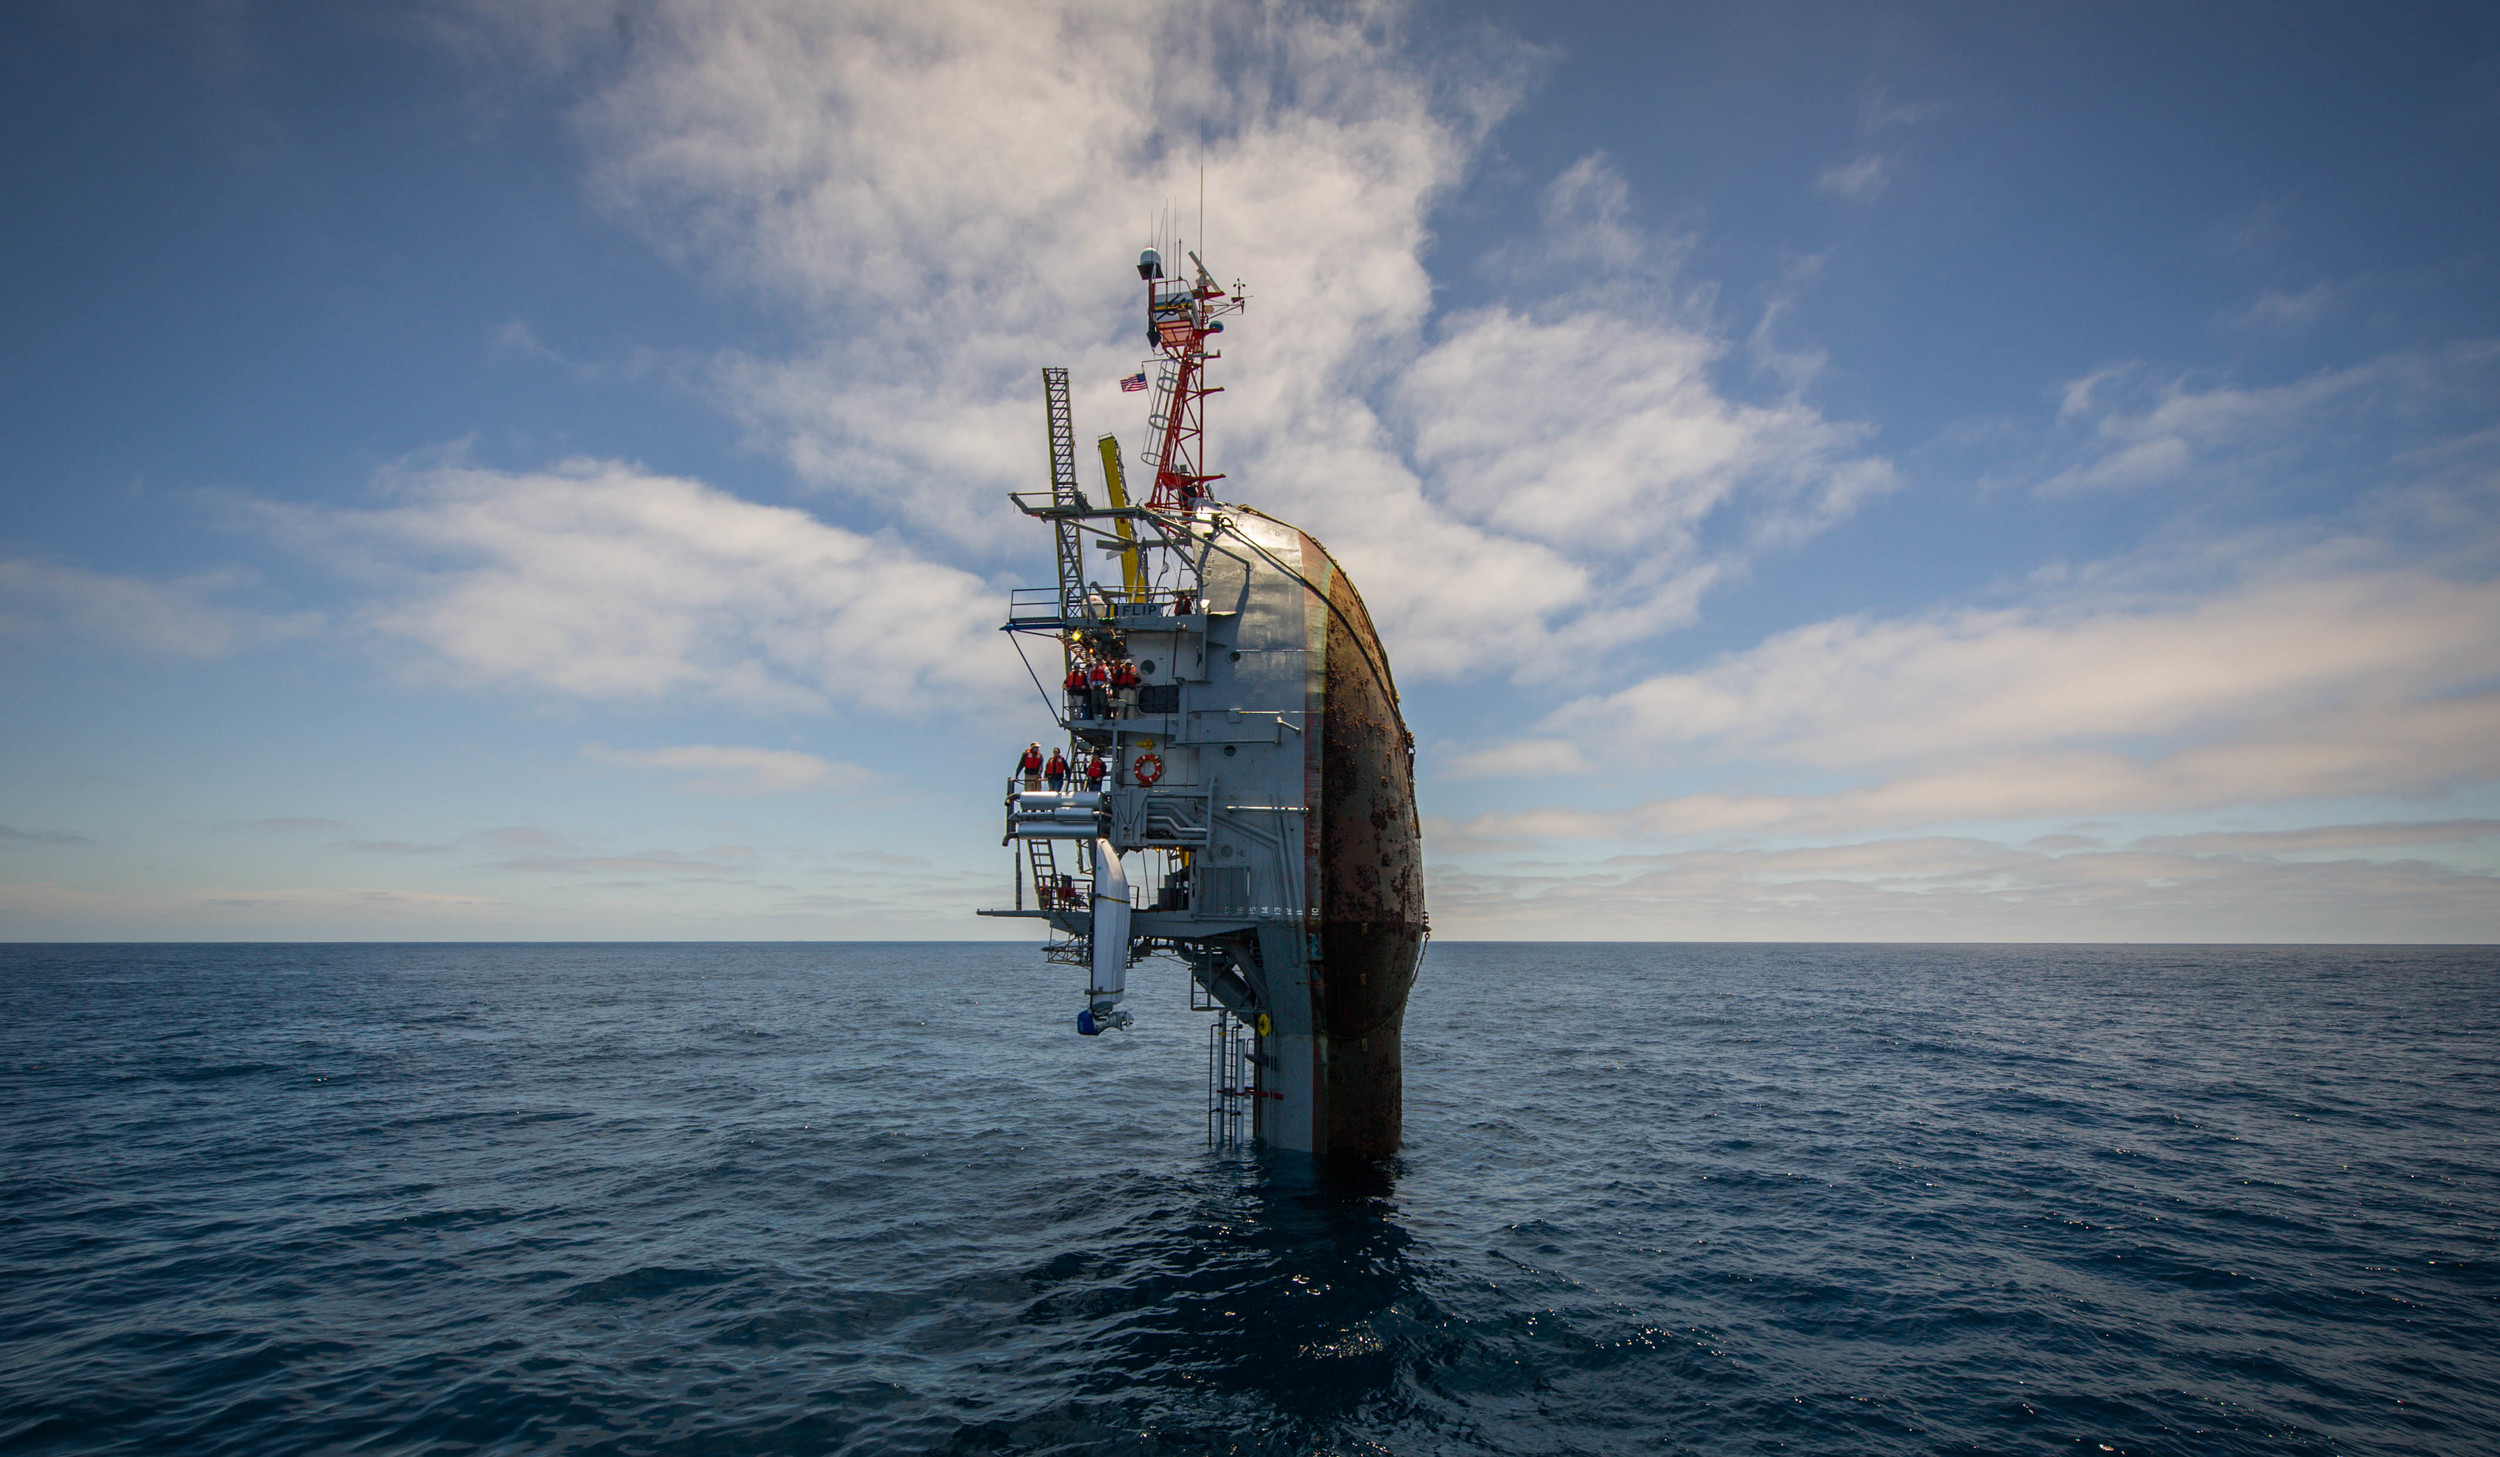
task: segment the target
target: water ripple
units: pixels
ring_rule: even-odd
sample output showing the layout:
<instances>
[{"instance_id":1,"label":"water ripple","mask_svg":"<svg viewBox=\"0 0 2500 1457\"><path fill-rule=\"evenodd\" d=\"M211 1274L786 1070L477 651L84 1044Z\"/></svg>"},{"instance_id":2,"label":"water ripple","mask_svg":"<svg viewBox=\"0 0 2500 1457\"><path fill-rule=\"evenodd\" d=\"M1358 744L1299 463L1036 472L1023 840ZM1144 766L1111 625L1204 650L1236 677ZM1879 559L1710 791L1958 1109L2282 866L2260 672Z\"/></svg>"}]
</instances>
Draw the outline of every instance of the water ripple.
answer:
<instances>
[{"instance_id":1,"label":"water ripple","mask_svg":"<svg viewBox=\"0 0 2500 1457\"><path fill-rule=\"evenodd\" d=\"M1094 1042L1064 1035L1066 993L1019 948L962 946L0 947L0 1090L10 1111L0 1203L0 1449L33 1452L1520 1452L2456 1452L2499 1447L2500 961L2482 949L1439 946L1410 1013L1408 1150L1362 1179L1321 1179L1289 1159L1213 1159L1198 1138L1205 1038L1170 967L1139 968L1140 1031Z\"/></svg>"}]
</instances>

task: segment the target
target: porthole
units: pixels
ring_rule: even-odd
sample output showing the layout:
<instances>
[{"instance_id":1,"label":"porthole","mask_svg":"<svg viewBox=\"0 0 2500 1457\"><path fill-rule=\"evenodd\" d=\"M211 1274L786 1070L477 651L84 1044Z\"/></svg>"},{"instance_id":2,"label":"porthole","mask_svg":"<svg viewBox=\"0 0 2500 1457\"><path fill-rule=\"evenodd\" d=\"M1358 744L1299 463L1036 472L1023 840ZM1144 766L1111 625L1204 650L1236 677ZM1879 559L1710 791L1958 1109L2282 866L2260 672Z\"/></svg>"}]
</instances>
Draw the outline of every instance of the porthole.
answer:
<instances>
[{"instance_id":1,"label":"porthole","mask_svg":"<svg viewBox=\"0 0 2500 1457\"><path fill-rule=\"evenodd\" d=\"M1155 671L1156 665L1154 660L1141 660L1137 667L1141 674L1151 674Z\"/></svg>"},{"instance_id":2,"label":"porthole","mask_svg":"<svg viewBox=\"0 0 2500 1457\"><path fill-rule=\"evenodd\" d=\"M1235 746L1227 744L1224 748L1224 755L1227 757L1234 757L1237 751Z\"/></svg>"},{"instance_id":3,"label":"porthole","mask_svg":"<svg viewBox=\"0 0 2500 1457\"><path fill-rule=\"evenodd\" d=\"M1233 650L1230 654L1230 660L1237 663L1242 659L1242 653L1238 650Z\"/></svg>"}]
</instances>

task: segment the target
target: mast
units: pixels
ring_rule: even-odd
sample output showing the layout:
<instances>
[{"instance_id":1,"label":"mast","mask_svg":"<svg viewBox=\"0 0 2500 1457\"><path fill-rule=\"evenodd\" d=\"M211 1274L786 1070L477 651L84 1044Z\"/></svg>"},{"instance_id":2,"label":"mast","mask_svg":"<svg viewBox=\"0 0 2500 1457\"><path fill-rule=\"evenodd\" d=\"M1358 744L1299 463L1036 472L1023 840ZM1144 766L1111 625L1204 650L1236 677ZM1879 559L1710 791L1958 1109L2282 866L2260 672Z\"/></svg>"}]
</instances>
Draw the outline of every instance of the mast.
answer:
<instances>
[{"instance_id":1,"label":"mast","mask_svg":"<svg viewBox=\"0 0 2500 1457\"><path fill-rule=\"evenodd\" d=\"M1205 384L1205 364L1222 356L1207 349L1207 340L1224 329L1221 317L1245 306L1238 287L1229 295L1217 285L1194 251L1186 253L1194 275L1184 283L1167 281L1158 251L1148 248L1137 266L1147 291L1148 339L1160 356L1160 372L1150 424L1155 440L1142 457L1155 471L1148 506L1158 510L1187 512L1208 496L1208 485L1224 476L1203 470L1204 398L1222 389Z\"/></svg>"}]
</instances>

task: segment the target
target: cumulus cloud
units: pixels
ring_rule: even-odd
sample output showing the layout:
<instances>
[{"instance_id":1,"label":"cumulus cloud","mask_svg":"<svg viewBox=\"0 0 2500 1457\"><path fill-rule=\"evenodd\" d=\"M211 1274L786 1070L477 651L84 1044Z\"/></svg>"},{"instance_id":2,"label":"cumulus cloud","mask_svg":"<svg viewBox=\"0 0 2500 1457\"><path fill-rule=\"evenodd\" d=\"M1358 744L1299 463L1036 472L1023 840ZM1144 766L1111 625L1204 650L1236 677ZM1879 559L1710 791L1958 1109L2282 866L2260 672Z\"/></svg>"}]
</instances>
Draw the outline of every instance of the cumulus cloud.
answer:
<instances>
[{"instance_id":1,"label":"cumulus cloud","mask_svg":"<svg viewBox=\"0 0 2500 1457\"><path fill-rule=\"evenodd\" d=\"M306 635L319 628L320 618L310 614L268 614L216 600L251 583L247 574L231 571L203 573L161 582L24 560L0 561L0 634L33 635L60 634L170 657L214 659L259 642Z\"/></svg>"},{"instance_id":2,"label":"cumulus cloud","mask_svg":"<svg viewBox=\"0 0 2500 1457\"><path fill-rule=\"evenodd\" d=\"M688 745L641 751L617 749L595 743L584 746L580 754L589 761L618 767L671 771L692 776L679 786L689 793L745 796L856 788L874 777L864 768L797 751L721 745Z\"/></svg>"},{"instance_id":3,"label":"cumulus cloud","mask_svg":"<svg viewBox=\"0 0 2500 1457\"><path fill-rule=\"evenodd\" d=\"M1403 7L937 3L726 5L660 0L619 50L592 27L513 21L516 48L540 56L571 45L588 94L575 119L592 157L592 194L672 255L791 308L803 343L785 356L729 355L713 373L723 403L810 482L890 521L930 555L980 562L1030 550L1035 537L1002 496L1044 478L1036 367L1071 365L1080 427L1121 426L1135 454L1143 410L1112 383L1138 366L1138 287L1126 266L1150 228L1195 235L1199 166L1208 178L1207 238L1186 240L1253 294L1224 361L1210 449L1228 491L1309 528L1348 564L1410 676L1549 669L1575 659L1557 648L1634 640L1691 619L1698 597L1762 547L1817 528L1890 479L1862 438L1794 396L1740 402L1717 379L1726 341L1663 281L1678 249L1631 224L1621 182L1599 158L1582 159L1548 190L1542 235L1509 260L1550 276L1638 283L1613 297L1513 299L1434 326L1429 220L1521 94L1537 59L1518 43L1412 46ZM1577 528L1596 516L1644 521L1639 540Z\"/></svg>"},{"instance_id":4,"label":"cumulus cloud","mask_svg":"<svg viewBox=\"0 0 2500 1457\"><path fill-rule=\"evenodd\" d=\"M895 542L840 529L801 511L752 503L692 480L656 475L617 462L575 461L549 471L520 473L456 467L410 472L391 481L392 502L374 509L269 508L278 526L372 581L379 595L365 622L376 634L417 647L435 670L463 680L592 699L628 702L697 697L757 710L865 709L906 715L1004 696L1023 680L994 626L998 607L989 586L969 573L920 558Z\"/></svg>"},{"instance_id":5,"label":"cumulus cloud","mask_svg":"<svg viewBox=\"0 0 2500 1457\"><path fill-rule=\"evenodd\" d=\"M1695 331L1630 326L1624 309L1578 309L1545 319L1493 307L1458 317L1403 378L1398 391L1412 421L1415 456L1452 512L1511 537L1565 550L1691 564L1699 554L1703 522L1748 487L1769 503L1805 494L1812 515L1839 512L1890 478L1880 463L1852 458L1864 432L1830 424L1802 401L1752 407L1729 400L1712 384L1711 369L1725 351L1724 341Z\"/></svg>"}]
</instances>

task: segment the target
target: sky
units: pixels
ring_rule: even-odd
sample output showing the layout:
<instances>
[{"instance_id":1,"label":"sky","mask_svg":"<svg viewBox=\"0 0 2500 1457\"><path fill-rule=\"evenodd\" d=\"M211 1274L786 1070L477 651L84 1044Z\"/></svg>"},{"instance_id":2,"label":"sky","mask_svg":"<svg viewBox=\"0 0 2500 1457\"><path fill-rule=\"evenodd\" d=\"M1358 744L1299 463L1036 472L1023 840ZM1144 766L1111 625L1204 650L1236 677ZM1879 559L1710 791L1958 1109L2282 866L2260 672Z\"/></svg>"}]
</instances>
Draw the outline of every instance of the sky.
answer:
<instances>
[{"instance_id":1,"label":"sky","mask_svg":"<svg viewBox=\"0 0 2500 1457\"><path fill-rule=\"evenodd\" d=\"M998 786L1048 714L998 627L1009 588L1049 580L1049 542L1006 499L1048 481L1037 372L1071 369L1078 430L1144 441L1134 257L1155 230L1177 231L1250 300L1226 333L1207 441L1227 494L1306 527L1342 561L1379 621L1416 738L1434 933L1457 939L2494 942L2500 928L2500 11L2484 5L1156 3L479 0L351 5L28 0L0 26L0 939L960 939L1031 934L971 913L1012 897Z\"/></svg>"}]
</instances>

